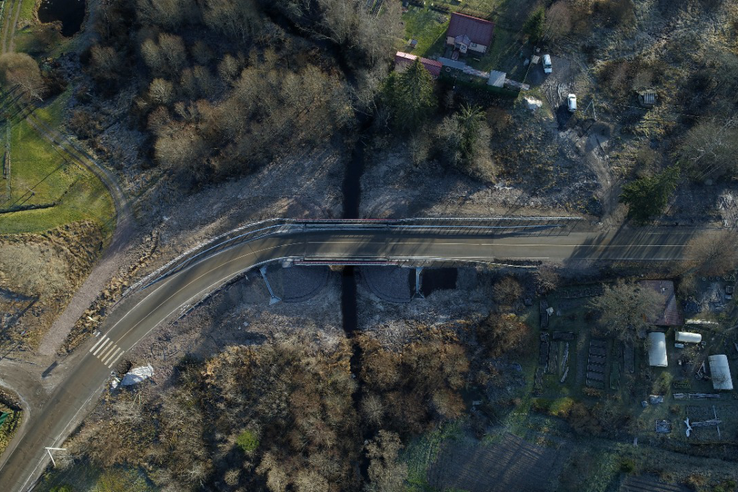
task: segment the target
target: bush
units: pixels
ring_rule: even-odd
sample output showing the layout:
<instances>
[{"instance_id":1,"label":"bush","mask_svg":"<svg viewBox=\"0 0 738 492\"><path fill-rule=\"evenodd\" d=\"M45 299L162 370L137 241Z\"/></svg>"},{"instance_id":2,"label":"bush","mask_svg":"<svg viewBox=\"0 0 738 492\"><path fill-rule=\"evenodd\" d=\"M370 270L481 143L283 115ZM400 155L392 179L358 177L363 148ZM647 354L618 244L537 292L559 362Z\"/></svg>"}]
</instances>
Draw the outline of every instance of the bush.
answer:
<instances>
[{"instance_id":1,"label":"bush","mask_svg":"<svg viewBox=\"0 0 738 492\"><path fill-rule=\"evenodd\" d=\"M259 441L257 437L249 430L245 430L238 435L236 442L239 447L246 453L250 453L256 450L259 445Z\"/></svg>"},{"instance_id":2,"label":"bush","mask_svg":"<svg viewBox=\"0 0 738 492\"><path fill-rule=\"evenodd\" d=\"M632 473L635 469L635 461L629 458L621 458L619 467L621 472L626 473Z\"/></svg>"}]
</instances>

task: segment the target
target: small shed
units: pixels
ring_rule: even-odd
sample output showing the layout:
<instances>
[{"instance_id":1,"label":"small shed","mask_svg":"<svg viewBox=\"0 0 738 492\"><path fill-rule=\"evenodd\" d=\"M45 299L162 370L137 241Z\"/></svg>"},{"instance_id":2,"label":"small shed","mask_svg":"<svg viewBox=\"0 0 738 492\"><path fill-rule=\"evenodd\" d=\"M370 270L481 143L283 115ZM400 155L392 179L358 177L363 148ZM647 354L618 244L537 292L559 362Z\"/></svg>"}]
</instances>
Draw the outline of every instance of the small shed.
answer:
<instances>
[{"instance_id":1,"label":"small shed","mask_svg":"<svg viewBox=\"0 0 738 492\"><path fill-rule=\"evenodd\" d=\"M675 341L683 343L694 343L696 344L702 342L702 335L697 333L689 332L675 331Z\"/></svg>"},{"instance_id":2,"label":"small shed","mask_svg":"<svg viewBox=\"0 0 738 492\"><path fill-rule=\"evenodd\" d=\"M399 71L405 70L409 66L413 64L418 57L408 53L397 51L395 58L395 69ZM420 62L431 75L434 79L439 76L443 65L438 61L420 57Z\"/></svg>"},{"instance_id":3,"label":"small shed","mask_svg":"<svg viewBox=\"0 0 738 492\"><path fill-rule=\"evenodd\" d=\"M728 360L726 354L710 355L708 359L713 387L716 390L733 390L732 379Z\"/></svg>"},{"instance_id":4,"label":"small shed","mask_svg":"<svg viewBox=\"0 0 738 492\"><path fill-rule=\"evenodd\" d=\"M494 70L489 73L488 85L496 87L503 87L505 82L506 74L507 73L503 72Z\"/></svg>"},{"instance_id":5,"label":"small shed","mask_svg":"<svg viewBox=\"0 0 738 492\"><path fill-rule=\"evenodd\" d=\"M651 90L647 90L639 93L638 96L640 104L645 107L652 107L656 104L657 96L655 91Z\"/></svg>"},{"instance_id":6,"label":"small shed","mask_svg":"<svg viewBox=\"0 0 738 492\"><path fill-rule=\"evenodd\" d=\"M661 332L652 332L648 334L649 365L652 367L667 367L668 365L666 346L665 334Z\"/></svg>"}]
</instances>

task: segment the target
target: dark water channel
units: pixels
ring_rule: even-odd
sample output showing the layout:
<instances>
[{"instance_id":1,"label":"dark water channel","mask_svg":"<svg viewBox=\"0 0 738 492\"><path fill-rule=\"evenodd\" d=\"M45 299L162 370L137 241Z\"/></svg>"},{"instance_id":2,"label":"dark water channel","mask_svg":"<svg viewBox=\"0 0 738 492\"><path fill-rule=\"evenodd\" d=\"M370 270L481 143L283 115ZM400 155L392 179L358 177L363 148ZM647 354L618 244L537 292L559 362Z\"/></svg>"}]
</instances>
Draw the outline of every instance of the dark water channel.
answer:
<instances>
[{"instance_id":1,"label":"dark water channel","mask_svg":"<svg viewBox=\"0 0 738 492\"><path fill-rule=\"evenodd\" d=\"M43 0L38 10L38 18L43 23L49 23L57 21L61 21L62 25L61 34L66 37L70 37L77 33L80 29L85 16L85 12L86 4L85 0Z\"/></svg>"},{"instance_id":2,"label":"dark water channel","mask_svg":"<svg viewBox=\"0 0 738 492\"><path fill-rule=\"evenodd\" d=\"M447 290L456 288L458 273L458 268L429 268L422 271L421 287L420 290L423 295L426 296L437 290ZM414 277L413 279L413 289L414 287Z\"/></svg>"}]
</instances>

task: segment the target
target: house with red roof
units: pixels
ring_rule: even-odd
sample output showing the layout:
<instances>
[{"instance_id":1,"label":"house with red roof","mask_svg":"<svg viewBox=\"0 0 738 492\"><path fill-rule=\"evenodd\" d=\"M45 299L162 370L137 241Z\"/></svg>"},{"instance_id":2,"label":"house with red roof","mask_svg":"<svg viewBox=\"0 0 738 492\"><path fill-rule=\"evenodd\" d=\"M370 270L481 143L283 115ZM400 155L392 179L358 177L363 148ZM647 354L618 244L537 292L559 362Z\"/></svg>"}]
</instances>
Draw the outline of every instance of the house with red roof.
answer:
<instances>
[{"instance_id":1,"label":"house with red roof","mask_svg":"<svg viewBox=\"0 0 738 492\"><path fill-rule=\"evenodd\" d=\"M397 51L395 58L395 69L399 71L405 70L409 66L413 64L418 57L414 55ZM438 77L441 73L441 70L443 66L440 62L422 57L420 59L421 64L425 67L434 79Z\"/></svg>"},{"instance_id":2,"label":"house with red roof","mask_svg":"<svg viewBox=\"0 0 738 492\"><path fill-rule=\"evenodd\" d=\"M494 24L486 20L459 13L452 13L447 33L447 39L446 44L452 46L464 55L469 51L485 54L491 45L494 31Z\"/></svg>"}]
</instances>

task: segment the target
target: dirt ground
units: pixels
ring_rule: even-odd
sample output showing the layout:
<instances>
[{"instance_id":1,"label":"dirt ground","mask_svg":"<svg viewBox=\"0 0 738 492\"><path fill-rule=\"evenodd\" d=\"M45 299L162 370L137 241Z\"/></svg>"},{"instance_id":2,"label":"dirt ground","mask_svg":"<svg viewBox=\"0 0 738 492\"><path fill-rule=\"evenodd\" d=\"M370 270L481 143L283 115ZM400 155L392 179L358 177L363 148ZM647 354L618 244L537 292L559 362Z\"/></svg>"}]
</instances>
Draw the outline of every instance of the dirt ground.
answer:
<instances>
[{"instance_id":1,"label":"dirt ground","mask_svg":"<svg viewBox=\"0 0 738 492\"><path fill-rule=\"evenodd\" d=\"M498 444L485 445L475 440L446 443L436 462L429 471L429 483L440 490L459 489L474 492L500 492L512 490L530 492L556 490L556 477L567 457L566 450L539 446L507 433Z\"/></svg>"},{"instance_id":2,"label":"dirt ground","mask_svg":"<svg viewBox=\"0 0 738 492\"><path fill-rule=\"evenodd\" d=\"M316 343L327 348L335 347L345 338L340 307L341 283L340 273L330 272L325 286L313 297L303 302L270 304L270 296L265 283L257 271L251 272L217 292L187 315L174 323L153 331L128 353L123 364L144 365L150 363L154 368L153 380L157 384L165 384L170 378L173 368L186 355L204 359L222 351L226 346L260 344L290 336L295 333L308 334ZM272 276L276 279L279 273L272 270Z\"/></svg>"},{"instance_id":3,"label":"dirt ground","mask_svg":"<svg viewBox=\"0 0 738 492\"><path fill-rule=\"evenodd\" d=\"M418 326L455 328L462 335L470 325L488 315L492 306L489 295L489 282L485 274L481 274L473 268L460 268L456 284L457 288L453 290L437 290L424 298L415 296L410 302L390 302L382 300L369 290L363 282L358 283L357 294L358 328L370 334L386 347L399 349L416 336Z\"/></svg>"}]
</instances>

